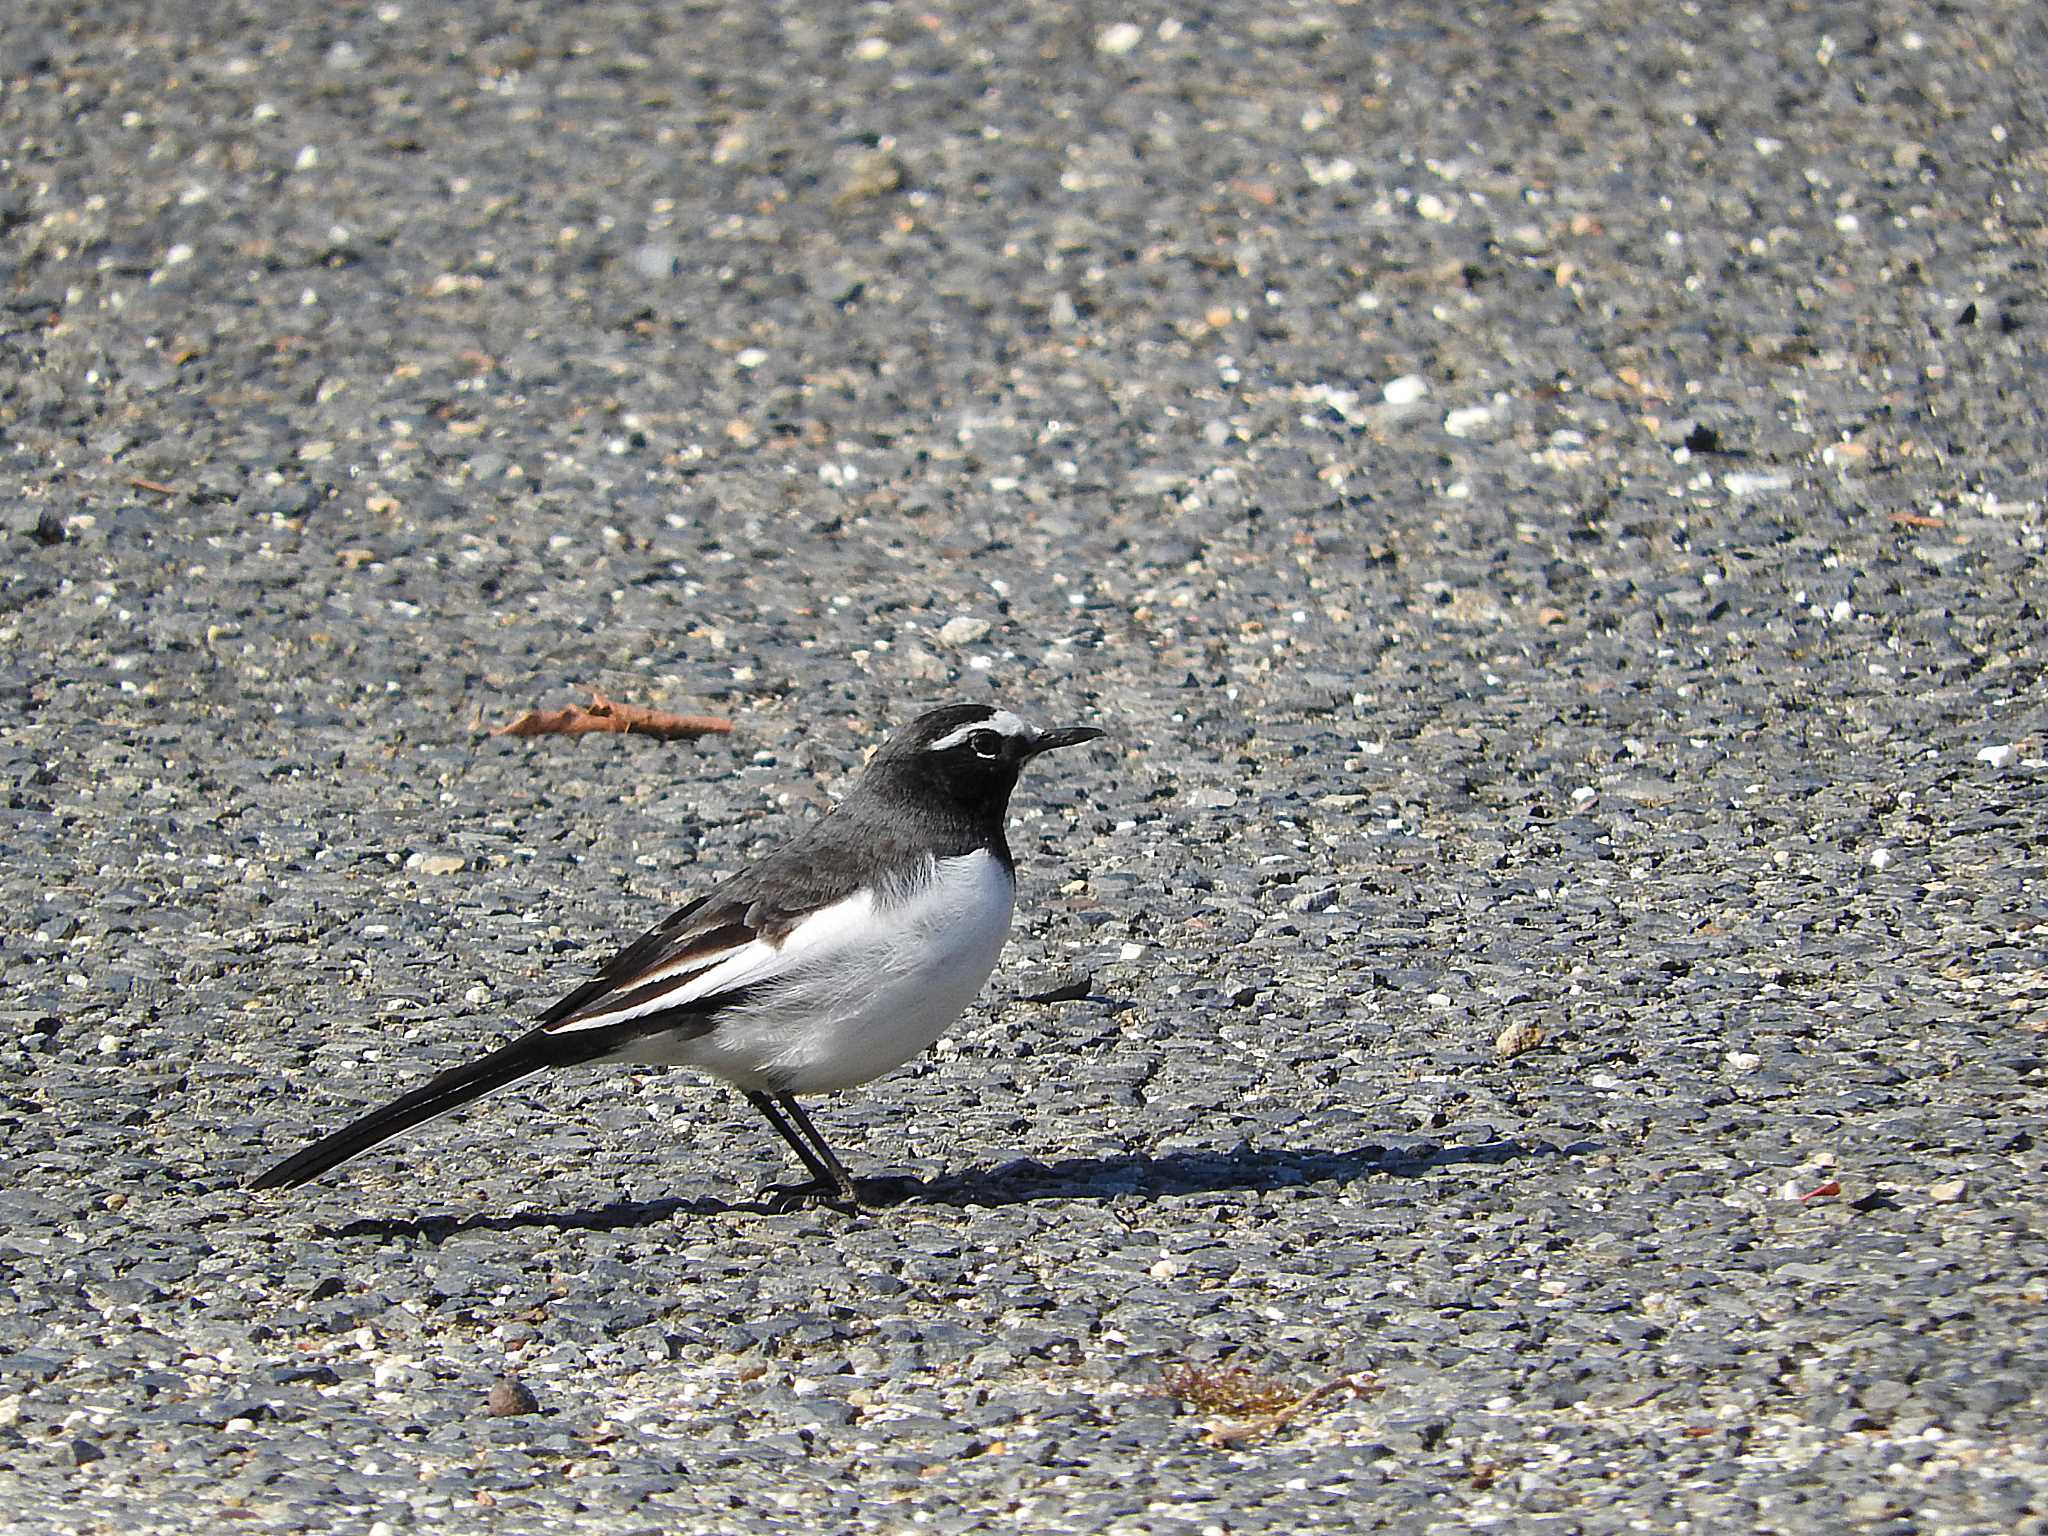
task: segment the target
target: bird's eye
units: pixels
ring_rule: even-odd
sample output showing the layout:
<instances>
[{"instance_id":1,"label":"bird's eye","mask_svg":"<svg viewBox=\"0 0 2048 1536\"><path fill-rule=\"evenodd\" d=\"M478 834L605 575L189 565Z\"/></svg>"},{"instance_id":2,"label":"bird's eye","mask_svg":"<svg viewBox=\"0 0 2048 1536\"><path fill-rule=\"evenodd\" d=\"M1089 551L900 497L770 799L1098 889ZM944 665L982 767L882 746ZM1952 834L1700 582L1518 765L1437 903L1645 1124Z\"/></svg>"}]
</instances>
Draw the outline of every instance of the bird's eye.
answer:
<instances>
[{"instance_id":1,"label":"bird's eye","mask_svg":"<svg viewBox=\"0 0 2048 1536\"><path fill-rule=\"evenodd\" d=\"M979 758L994 760L1001 756L1003 743L1002 738L996 731L983 730L972 733L966 740L971 751Z\"/></svg>"}]
</instances>

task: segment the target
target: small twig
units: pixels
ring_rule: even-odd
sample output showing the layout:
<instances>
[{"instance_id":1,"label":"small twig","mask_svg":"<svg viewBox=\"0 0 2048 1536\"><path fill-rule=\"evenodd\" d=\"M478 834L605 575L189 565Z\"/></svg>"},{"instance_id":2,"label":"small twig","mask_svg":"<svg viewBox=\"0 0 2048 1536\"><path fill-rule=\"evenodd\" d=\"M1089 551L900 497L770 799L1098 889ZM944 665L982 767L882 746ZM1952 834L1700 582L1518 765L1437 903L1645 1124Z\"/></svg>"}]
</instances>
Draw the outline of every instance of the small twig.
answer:
<instances>
[{"instance_id":1,"label":"small twig","mask_svg":"<svg viewBox=\"0 0 2048 1536\"><path fill-rule=\"evenodd\" d=\"M169 485L143 478L131 477L128 483L135 488L160 495L171 496L178 494L175 488Z\"/></svg>"},{"instance_id":2,"label":"small twig","mask_svg":"<svg viewBox=\"0 0 2048 1536\"><path fill-rule=\"evenodd\" d=\"M1352 1397L1361 1397L1378 1384L1370 1372L1338 1376L1321 1384L1279 1409L1241 1423L1212 1426L1207 1432L1207 1438L1215 1445L1229 1445L1262 1434L1279 1431L1314 1406L1342 1392Z\"/></svg>"}]
</instances>

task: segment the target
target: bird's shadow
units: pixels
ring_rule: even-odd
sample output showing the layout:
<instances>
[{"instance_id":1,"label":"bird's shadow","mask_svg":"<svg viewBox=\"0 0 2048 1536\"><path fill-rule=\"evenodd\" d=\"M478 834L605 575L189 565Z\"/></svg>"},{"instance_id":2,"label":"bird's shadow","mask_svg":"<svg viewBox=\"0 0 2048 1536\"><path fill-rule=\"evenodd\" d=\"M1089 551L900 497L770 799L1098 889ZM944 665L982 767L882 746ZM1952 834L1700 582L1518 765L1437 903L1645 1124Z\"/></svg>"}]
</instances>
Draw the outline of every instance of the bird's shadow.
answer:
<instances>
[{"instance_id":1,"label":"bird's shadow","mask_svg":"<svg viewBox=\"0 0 2048 1536\"><path fill-rule=\"evenodd\" d=\"M863 1211L874 1212L905 1206L995 1207L1032 1202L1154 1200L1234 1191L1267 1192L1313 1185L1349 1183L1371 1175L1389 1179L1416 1178L1455 1165L1495 1166L1535 1157L1574 1156L1593 1149L1589 1142L1562 1147L1503 1138L1471 1145L1387 1147L1368 1143L1349 1150L1311 1148L1264 1150L1242 1145L1228 1152L1190 1151L1065 1159L1051 1164L1025 1159L933 1178L889 1177L860 1180ZM326 1229L332 1236L410 1239L437 1243L462 1234L535 1228L621 1230L654 1225L680 1216L785 1215L776 1202L702 1197L620 1201L585 1210L516 1212L500 1215L431 1215L414 1218L364 1218Z\"/></svg>"}]
</instances>

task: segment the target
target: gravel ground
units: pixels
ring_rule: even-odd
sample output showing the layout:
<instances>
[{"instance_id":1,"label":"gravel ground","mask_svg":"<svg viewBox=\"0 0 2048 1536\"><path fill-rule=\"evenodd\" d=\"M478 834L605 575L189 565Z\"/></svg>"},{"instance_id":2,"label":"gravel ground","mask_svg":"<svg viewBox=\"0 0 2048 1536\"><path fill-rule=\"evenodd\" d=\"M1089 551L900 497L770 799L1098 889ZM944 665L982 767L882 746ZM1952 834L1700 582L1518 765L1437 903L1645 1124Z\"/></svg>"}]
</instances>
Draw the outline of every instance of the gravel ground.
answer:
<instances>
[{"instance_id":1,"label":"gravel ground","mask_svg":"<svg viewBox=\"0 0 2048 1536\"><path fill-rule=\"evenodd\" d=\"M2041 1532L2048 1487L2043 629L2044 9L2019 5L1266 4L1129 11L1098 5L10 5L0 26L0 757L7 808L0 1046L0 1527L10 1532L983 1531ZM239 1188L274 1156L512 1031L622 939L828 802L883 733L931 701L984 696L1114 737L1041 766L1019 793L1020 927L985 997L928 1059L817 1111L858 1166L916 1182L874 1213L766 1215L750 1201L789 1161L743 1104L682 1072L575 1073L505 1095L289 1196ZM726 740L490 739L482 725L596 687L634 703L731 715Z\"/></svg>"}]
</instances>

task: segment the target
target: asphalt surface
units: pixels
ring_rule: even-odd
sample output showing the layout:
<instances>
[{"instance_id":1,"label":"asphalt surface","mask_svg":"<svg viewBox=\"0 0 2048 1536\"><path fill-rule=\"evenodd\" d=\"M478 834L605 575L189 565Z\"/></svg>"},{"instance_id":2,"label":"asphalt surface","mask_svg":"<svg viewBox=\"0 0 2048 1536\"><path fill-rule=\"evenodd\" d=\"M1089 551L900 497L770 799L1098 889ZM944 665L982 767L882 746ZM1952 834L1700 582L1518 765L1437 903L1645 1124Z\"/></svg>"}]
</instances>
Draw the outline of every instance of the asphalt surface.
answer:
<instances>
[{"instance_id":1,"label":"asphalt surface","mask_svg":"<svg viewBox=\"0 0 2048 1536\"><path fill-rule=\"evenodd\" d=\"M10 1532L1520 1531L2019 1532L2048 1530L2044 840L2044 10L2024 5L720 6L14 4L0 21L0 883L0 1528ZM1113 732L1032 772L1018 796L1019 929L984 998L928 1059L815 1111L860 1170L900 1181L872 1213L766 1215L752 1193L793 1170L744 1104L683 1072L587 1072L517 1089L286 1196L240 1188L279 1154L518 1028L619 942L818 812L890 726L960 696ZM729 739L494 739L484 726L595 686L632 703L731 716Z\"/></svg>"}]
</instances>

